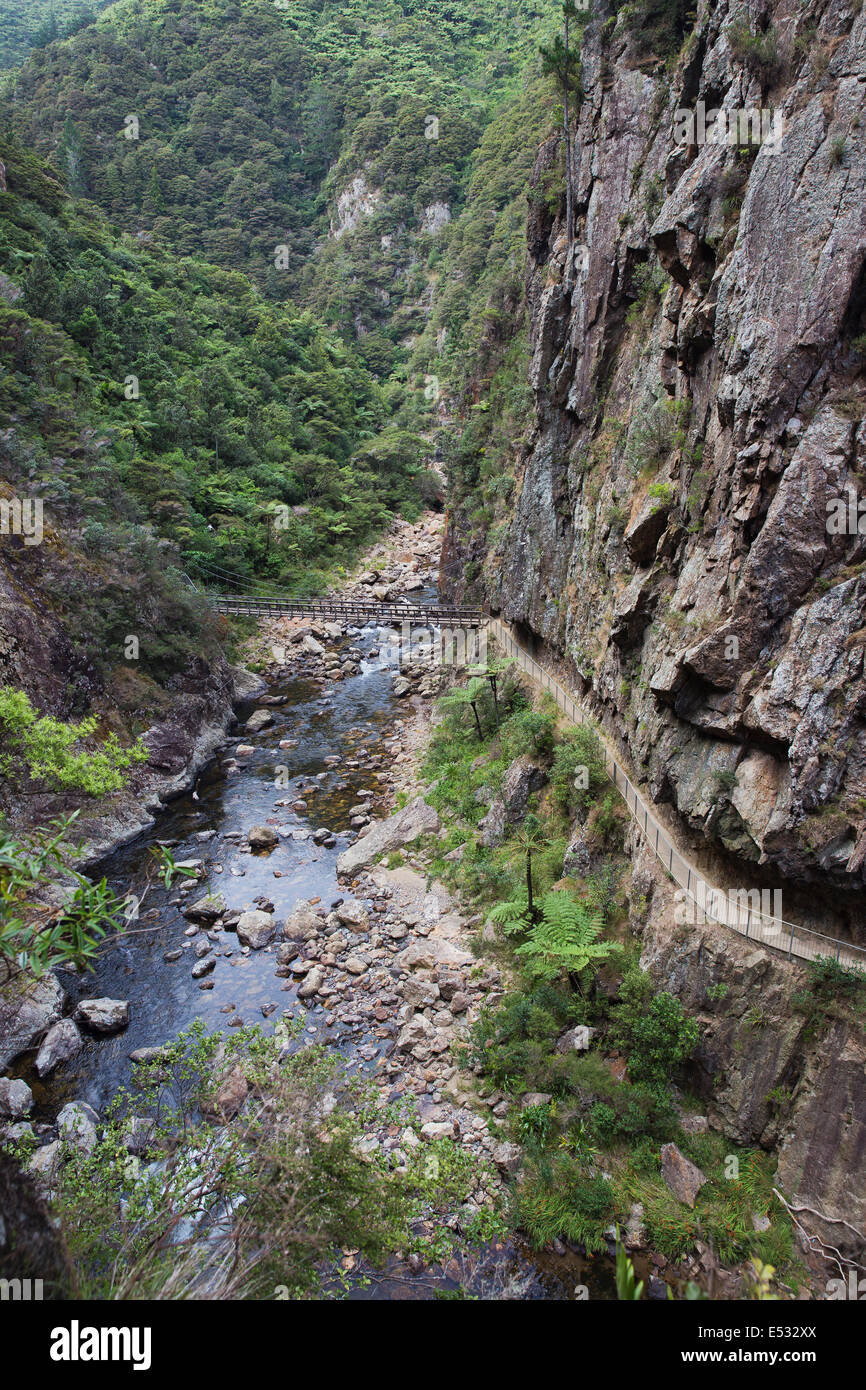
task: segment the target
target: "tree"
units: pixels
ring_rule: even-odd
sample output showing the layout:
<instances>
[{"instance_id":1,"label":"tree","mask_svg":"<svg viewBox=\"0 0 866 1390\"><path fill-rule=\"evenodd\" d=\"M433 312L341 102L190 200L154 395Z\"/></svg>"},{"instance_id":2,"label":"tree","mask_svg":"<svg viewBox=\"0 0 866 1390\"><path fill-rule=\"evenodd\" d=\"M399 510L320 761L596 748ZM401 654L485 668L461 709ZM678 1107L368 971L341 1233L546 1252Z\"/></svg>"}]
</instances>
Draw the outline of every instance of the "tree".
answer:
<instances>
[{"instance_id":1,"label":"tree","mask_svg":"<svg viewBox=\"0 0 866 1390\"><path fill-rule=\"evenodd\" d=\"M620 947L614 942L600 942L596 940L603 929L603 916L566 892L554 890L546 893L534 910L523 895L513 901L495 905L490 914L492 919L503 923L505 932L510 935L528 933L528 939L517 948L517 954L526 958L531 974L541 981L555 980L565 971L574 987L580 988L579 977L592 962L601 962Z\"/></svg>"},{"instance_id":2,"label":"tree","mask_svg":"<svg viewBox=\"0 0 866 1390\"><path fill-rule=\"evenodd\" d=\"M581 66L579 49L570 47L570 23L580 19L574 0L565 0L563 6L564 36L557 35L552 45L540 47L543 73L555 77L561 88L563 103L563 132L565 144L566 182L566 207L567 257L566 285L570 284L572 268L573 220L573 165L570 123L569 93L579 94Z\"/></svg>"},{"instance_id":3,"label":"tree","mask_svg":"<svg viewBox=\"0 0 866 1390\"><path fill-rule=\"evenodd\" d=\"M479 740L483 740L483 731L480 719L478 705L484 691L484 681L478 677L473 677L466 686L455 687L442 697L441 703L445 708L461 710L470 707L472 711Z\"/></svg>"}]
</instances>

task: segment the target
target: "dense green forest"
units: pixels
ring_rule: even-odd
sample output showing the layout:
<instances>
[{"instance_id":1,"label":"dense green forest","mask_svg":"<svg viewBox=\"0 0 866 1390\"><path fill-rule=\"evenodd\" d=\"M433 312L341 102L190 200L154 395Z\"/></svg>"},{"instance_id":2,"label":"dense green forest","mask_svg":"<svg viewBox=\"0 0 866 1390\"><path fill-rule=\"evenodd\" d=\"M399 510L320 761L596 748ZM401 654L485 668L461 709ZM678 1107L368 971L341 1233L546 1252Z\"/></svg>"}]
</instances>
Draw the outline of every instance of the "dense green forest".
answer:
<instances>
[{"instance_id":1,"label":"dense green forest","mask_svg":"<svg viewBox=\"0 0 866 1390\"><path fill-rule=\"evenodd\" d=\"M41 48L56 39L68 37L93 23L96 16L112 0L0 0L0 69L9 68L21 63L33 49Z\"/></svg>"},{"instance_id":2,"label":"dense green forest","mask_svg":"<svg viewBox=\"0 0 866 1390\"><path fill-rule=\"evenodd\" d=\"M527 182L537 142L550 124L551 92L538 73L536 43L541 10L527 0L483 0L470 15L451 3L328 4L305 0L287 7L229 0L128 0L68 39L43 46L7 81L0 263L7 280L3 344L11 368L0 403L17 424L7 443L13 474L37 481L45 500L67 509L91 551L115 547L128 526L145 526L175 545L189 574L213 584L258 581L315 586L398 508L411 514L437 486L425 467L434 450L440 385L458 400L486 351L512 334L522 275ZM372 203L344 221L340 194L361 178ZM51 168L23 153L34 146Z\"/></svg>"}]
</instances>

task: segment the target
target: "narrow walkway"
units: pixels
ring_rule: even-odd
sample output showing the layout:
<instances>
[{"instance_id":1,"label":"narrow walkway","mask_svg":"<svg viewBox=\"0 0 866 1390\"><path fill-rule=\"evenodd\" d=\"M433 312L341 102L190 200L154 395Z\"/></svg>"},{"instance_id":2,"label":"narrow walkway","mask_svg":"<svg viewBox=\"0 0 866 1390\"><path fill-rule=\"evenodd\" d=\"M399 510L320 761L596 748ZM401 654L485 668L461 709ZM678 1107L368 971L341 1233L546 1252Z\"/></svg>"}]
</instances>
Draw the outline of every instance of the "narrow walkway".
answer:
<instances>
[{"instance_id":1,"label":"narrow walkway","mask_svg":"<svg viewBox=\"0 0 866 1390\"><path fill-rule=\"evenodd\" d=\"M513 658L533 681L552 695L558 706L572 723L592 726L602 746L608 774L625 801L629 812L666 871L683 890L693 909L696 923L709 920L728 927L750 939L783 952L787 956L810 960L828 956L846 966L866 970L866 949L821 934L756 909L753 899L760 901L760 893L710 887L693 864L684 858L614 755L605 736L568 693L519 644L502 620L490 619L488 629L504 652Z\"/></svg>"}]
</instances>

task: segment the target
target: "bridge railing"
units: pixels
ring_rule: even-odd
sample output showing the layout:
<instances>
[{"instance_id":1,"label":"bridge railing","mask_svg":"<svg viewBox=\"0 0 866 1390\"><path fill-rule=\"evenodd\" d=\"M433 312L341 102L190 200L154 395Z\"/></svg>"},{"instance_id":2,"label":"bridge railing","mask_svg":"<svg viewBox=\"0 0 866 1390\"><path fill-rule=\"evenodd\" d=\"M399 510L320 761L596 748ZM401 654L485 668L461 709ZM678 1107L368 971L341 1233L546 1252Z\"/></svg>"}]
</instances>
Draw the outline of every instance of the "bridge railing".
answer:
<instances>
[{"instance_id":1,"label":"bridge railing","mask_svg":"<svg viewBox=\"0 0 866 1390\"><path fill-rule=\"evenodd\" d=\"M440 605L423 606L402 601L376 602L319 599L304 601L264 595L210 595L210 603L218 612L228 615L271 616L303 616L357 623L377 622L387 625L406 621L418 626L437 626L467 628L481 627L486 620L480 609L459 608Z\"/></svg>"},{"instance_id":2,"label":"bridge railing","mask_svg":"<svg viewBox=\"0 0 866 1390\"><path fill-rule=\"evenodd\" d=\"M608 775L625 801L627 809L653 852L670 876L684 892L697 923L705 919L728 927L758 943L782 951L789 957L810 960L828 956L845 966L866 970L866 949L752 908L749 893L710 887L682 855L610 749L597 725L551 675L524 650L501 620L492 619L489 626L498 643L538 685L547 690L571 723L592 727L600 742Z\"/></svg>"}]
</instances>

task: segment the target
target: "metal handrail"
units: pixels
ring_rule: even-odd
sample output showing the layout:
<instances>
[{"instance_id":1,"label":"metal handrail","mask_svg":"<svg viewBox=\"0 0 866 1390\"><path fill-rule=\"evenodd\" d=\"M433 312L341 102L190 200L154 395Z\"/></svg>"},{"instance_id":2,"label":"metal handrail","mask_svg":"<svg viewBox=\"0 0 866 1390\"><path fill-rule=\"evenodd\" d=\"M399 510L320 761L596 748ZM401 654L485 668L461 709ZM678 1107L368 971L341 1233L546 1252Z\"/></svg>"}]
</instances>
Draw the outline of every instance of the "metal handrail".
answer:
<instances>
[{"instance_id":1,"label":"metal handrail","mask_svg":"<svg viewBox=\"0 0 866 1390\"><path fill-rule=\"evenodd\" d=\"M573 723L591 727L599 739L604 755L605 766L616 790L620 792L633 819L663 867L698 908L705 918L737 931L752 940L782 951L788 956L811 960L828 955L844 965L866 970L866 948L821 933L753 909L743 909L738 898L735 907L725 890L710 887L693 866L686 861L610 749L603 734L569 694L520 645L500 620L491 618L488 625L499 643L537 683L553 693L557 704ZM695 889L702 883L706 891L703 896ZM723 913L718 910L719 899L726 905ZM811 944L825 942L829 950Z\"/></svg>"}]
</instances>

